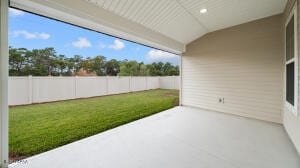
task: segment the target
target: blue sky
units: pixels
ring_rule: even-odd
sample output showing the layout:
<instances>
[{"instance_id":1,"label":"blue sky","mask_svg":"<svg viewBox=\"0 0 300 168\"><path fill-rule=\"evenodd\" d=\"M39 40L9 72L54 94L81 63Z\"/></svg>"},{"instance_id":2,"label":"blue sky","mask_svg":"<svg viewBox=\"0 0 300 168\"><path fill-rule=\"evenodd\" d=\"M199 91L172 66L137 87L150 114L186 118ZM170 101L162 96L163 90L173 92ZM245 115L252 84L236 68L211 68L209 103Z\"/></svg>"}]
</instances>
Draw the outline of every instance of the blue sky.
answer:
<instances>
[{"instance_id":1,"label":"blue sky","mask_svg":"<svg viewBox=\"0 0 300 168\"><path fill-rule=\"evenodd\" d=\"M47 47L54 47L58 54L62 54L68 57L75 55L80 55L84 57L93 57L99 55L105 56L108 60L113 59L122 60L126 59L131 60L135 60L139 62L149 63L161 61L164 62L170 62L175 65L178 65L179 61L179 56L141 45L124 40L123 40L103 34L91 31L67 24L46 18L14 9L9 9L9 45L16 48L39 49Z\"/></svg>"}]
</instances>

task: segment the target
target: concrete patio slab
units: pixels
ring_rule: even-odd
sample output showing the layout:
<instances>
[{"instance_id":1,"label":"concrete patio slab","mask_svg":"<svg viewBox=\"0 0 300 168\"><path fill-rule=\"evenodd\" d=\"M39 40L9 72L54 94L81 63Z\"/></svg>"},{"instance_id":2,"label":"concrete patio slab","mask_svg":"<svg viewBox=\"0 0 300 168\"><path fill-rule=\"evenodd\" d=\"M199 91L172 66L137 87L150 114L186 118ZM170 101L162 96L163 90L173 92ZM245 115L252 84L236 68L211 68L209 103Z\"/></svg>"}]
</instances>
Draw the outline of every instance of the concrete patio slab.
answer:
<instances>
[{"instance_id":1,"label":"concrete patio slab","mask_svg":"<svg viewBox=\"0 0 300 168\"><path fill-rule=\"evenodd\" d=\"M204 110L187 107L177 107L146 118L127 124L105 132L55 149L29 158L20 162L11 164L9 168L101 168L188 168L300 168L300 159L293 145L286 134L282 125L230 115Z\"/></svg>"}]
</instances>

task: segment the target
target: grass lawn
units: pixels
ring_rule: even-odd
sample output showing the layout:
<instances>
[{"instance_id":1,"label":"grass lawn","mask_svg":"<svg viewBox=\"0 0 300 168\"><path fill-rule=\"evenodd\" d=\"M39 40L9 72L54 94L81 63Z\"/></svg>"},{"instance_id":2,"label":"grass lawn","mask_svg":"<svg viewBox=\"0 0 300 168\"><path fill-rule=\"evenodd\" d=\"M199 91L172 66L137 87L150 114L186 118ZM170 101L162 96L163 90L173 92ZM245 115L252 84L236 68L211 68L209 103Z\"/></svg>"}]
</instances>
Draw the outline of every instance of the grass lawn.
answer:
<instances>
[{"instance_id":1,"label":"grass lawn","mask_svg":"<svg viewBox=\"0 0 300 168\"><path fill-rule=\"evenodd\" d=\"M178 101L178 90L160 90L162 89L125 94L99 97L93 98L81 99L41 104L22 106L12 107L10 108L9 127L9 141L10 155L11 159L18 159L40 153L78 140L104 131L118 126L147 116L174 107Z\"/></svg>"}]
</instances>

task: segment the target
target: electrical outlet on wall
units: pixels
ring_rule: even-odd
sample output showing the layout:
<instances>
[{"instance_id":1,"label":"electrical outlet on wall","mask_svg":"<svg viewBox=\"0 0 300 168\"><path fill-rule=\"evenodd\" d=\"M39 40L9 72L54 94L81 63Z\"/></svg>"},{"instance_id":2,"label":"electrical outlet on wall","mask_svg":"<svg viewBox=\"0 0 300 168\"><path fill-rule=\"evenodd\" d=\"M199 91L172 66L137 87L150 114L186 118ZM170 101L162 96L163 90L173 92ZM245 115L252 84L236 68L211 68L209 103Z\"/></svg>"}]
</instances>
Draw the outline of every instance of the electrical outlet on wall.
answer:
<instances>
[{"instance_id":1,"label":"electrical outlet on wall","mask_svg":"<svg viewBox=\"0 0 300 168\"><path fill-rule=\"evenodd\" d=\"M223 103L224 105L225 101L225 98L219 98L219 103Z\"/></svg>"}]
</instances>

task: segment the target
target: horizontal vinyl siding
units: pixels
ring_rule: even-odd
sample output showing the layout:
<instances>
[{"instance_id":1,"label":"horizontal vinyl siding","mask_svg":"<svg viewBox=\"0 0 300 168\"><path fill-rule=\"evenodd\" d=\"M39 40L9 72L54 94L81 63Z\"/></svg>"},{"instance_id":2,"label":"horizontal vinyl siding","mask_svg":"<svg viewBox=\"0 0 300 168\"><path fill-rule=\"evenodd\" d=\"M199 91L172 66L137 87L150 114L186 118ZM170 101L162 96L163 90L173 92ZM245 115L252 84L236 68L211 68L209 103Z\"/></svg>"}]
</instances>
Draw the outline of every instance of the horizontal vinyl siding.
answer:
<instances>
[{"instance_id":1,"label":"horizontal vinyl siding","mask_svg":"<svg viewBox=\"0 0 300 168\"><path fill-rule=\"evenodd\" d=\"M242 116L264 120L281 123L282 118L283 78L283 43L282 34L281 15L277 15L272 17L267 18L211 33L193 42L187 46L187 52L182 55L182 104L188 106L198 107ZM219 98L224 98L224 103L219 103Z\"/></svg>"}]
</instances>

